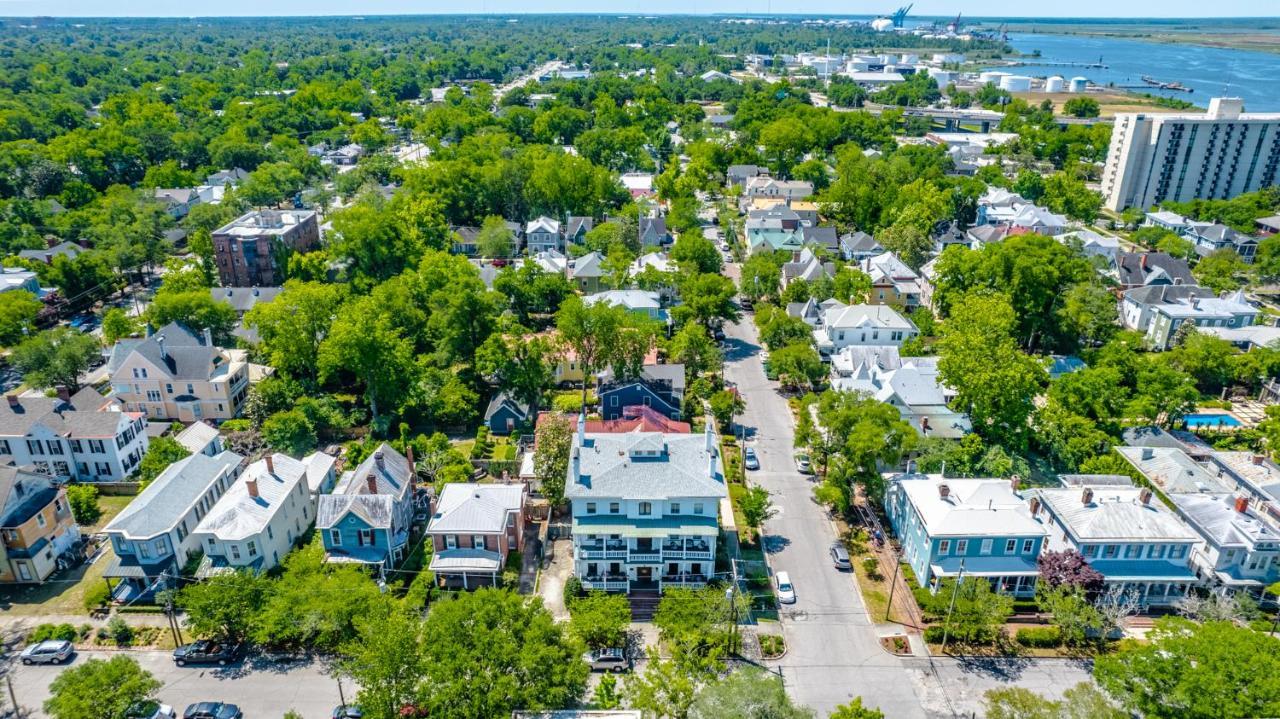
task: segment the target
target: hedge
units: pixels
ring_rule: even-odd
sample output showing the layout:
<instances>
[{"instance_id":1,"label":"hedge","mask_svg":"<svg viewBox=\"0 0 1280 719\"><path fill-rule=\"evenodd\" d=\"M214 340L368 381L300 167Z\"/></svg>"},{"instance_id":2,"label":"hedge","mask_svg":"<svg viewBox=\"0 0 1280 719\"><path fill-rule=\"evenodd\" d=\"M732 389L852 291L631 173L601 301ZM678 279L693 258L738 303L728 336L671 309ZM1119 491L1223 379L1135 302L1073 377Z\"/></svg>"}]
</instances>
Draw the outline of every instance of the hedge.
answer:
<instances>
[{"instance_id":1,"label":"hedge","mask_svg":"<svg viewBox=\"0 0 1280 719\"><path fill-rule=\"evenodd\" d=\"M1030 627L1019 629L1016 634L1016 642L1024 647L1041 648L1053 648L1061 646L1063 642L1060 630L1056 627L1051 626L1047 627Z\"/></svg>"}]
</instances>

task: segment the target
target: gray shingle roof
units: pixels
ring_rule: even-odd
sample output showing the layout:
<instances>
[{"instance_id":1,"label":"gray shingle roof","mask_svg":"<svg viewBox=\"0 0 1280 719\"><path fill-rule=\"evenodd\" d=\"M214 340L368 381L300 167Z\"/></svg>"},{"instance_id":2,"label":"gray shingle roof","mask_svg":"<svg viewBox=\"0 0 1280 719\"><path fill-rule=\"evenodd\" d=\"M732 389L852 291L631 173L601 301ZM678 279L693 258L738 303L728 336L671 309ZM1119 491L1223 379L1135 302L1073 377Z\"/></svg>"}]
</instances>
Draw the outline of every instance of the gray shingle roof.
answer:
<instances>
[{"instance_id":1,"label":"gray shingle roof","mask_svg":"<svg viewBox=\"0 0 1280 719\"><path fill-rule=\"evenodd\" d=\"M1168 284L1172 284L1177 280L1181 280L1181 284L1196 284L1186 261L1161 252L1130 253L1122 252L1117 255L1117 269L1120 285L1131 286L1147 284L1153 272L1168 278ZM1145 267L1143 261L1145 256Z\"/></svg>"},{"instance_id":2,"label":"gray shingle roof","mask_svg":"<svg viewBox=\"0 0 1280 719\"><path fill-rule=\"evenodd\" d=\"M37 424L43 425L55 434L68 438L85 439L115 438L122 418L134 416L111 411L99 411L109 403L108 399L91 388L87 387L71 397L69 404L56 398L34 397L18 397L16 408L8 400L0 404L0 436L24 436Z\"/></svg>"},{"instance_id":3,"label":"gray shingle roof","mask_svg":"<svg viewBox=\"0 0 1280 719\"><path fill-rule=\"evenodd\" d=\"M406 457L386 443L383 443L351 472L346 474L333 493L337 495L365 495L371 493L368 484L368 476L374 475L378 495L386 495L398 500L405 498L412 487L413 474Z\"/></svg>"},{"instance_id":4,"label":"gray shingle roof","mask_svg":"<svg viewBox=\"0 0 1280 719\"><path fill-rule=\"evenodd\" d=\"M59 494L50 477L8 466L0 466L0 527L18 527L28 520L45 507Z\"/></svg>"},{"instance_id":5,"label":"gray shingle roof","mask_svg":"<svg viewBox=\"0 0 1280 719\"><path fill-rule=\"evenodd\" d=\"M213 457L197 454L171 464L154 480L119 514L102 530L107 533L119 533L129 538L144 539L154 537L172 529L182 517L219 478L227 474L235 475L244 457L231 451L225 451Z\"/></svg>"},{"instance_id":6,"label":"gray shingle roof","mask_svg":"<svg viewBox=\"0 0 1280 719\"><path fill-rule=\"evenodd\" d=\"M210 534L226 541L237 541L249 538L263 531L272 518L283 508L290 494L305 477L307 469L305 464L284 454L275 453L271 456L273 472L268 472L265 458L248 466L237 481L233 483L200 522L194 532ZM257 497L251 496L248 490L248 480L256 481Z\"/></svg>"},{"instance_id":7,"label":"gray shingle roof","mask_svg":"<svg viewBox=\"0 0 1280 719\"><path fill-rule=\"evenodd\" d=\"M570 464L566 493L568 498L609 497L640 499L663 499L671 497L726 497L726 490L719 462L716 439L713 434L709 442L705 434L673 434L630 432L618 434L586 433L586 445L580 448L575 435L575 447L579 452L579 475L575 480L573 459ZM634 451L653 448L659 438L661 450L657 457L633 456Z\"/></svg>"},{"instance_id":8,"label":"gray shingle roof","mask_svg":"<svg viewBox=\"0 0 1280 719\"><path fill-rule=\"evenodd\" d=\"M388 495L344 495L333 494L319 496L316 525L320 529L332 528L349 512L360 518L370 527L388 529L392 526L394 499Z\"/></svg>"},{"instance_id":9,"label":"gray shingle roof","mask_svg":"<svg viewBox=\"0 0 1280 719\"><path fill-rule=\"evenodd\" d=\"M177 322L172 322L146 338L121 339L114 345L108 365L108 371L112 374L118 371L131 354L137 353L154 365L166 371L171 378L178 380L194 379L207 380L213 373L217 362L223 361L221 348L205 345L200 337ZM160 347L163 341L163 353Z\"/></svg>"},{"instance_id":10,"label":"gray shingle roof","mask_svg":"<svg viewBox=\"0 0 1280 719\"><path fill-rule=\"evenodd\" d=\"M217 429L202 421L197 421L178 434L175 439L183 448L193 453L200 452L218 437L219 433Z\"/></svg>"},{"instance_id":11,"label":"gray shingle roof","mask_svg":"<svg viewBox=\"0 0 1280 719\"><path fill-rule=\"evenodd\" d=\"M283 287L217 287L210 289L210 294L215 301L230 304L238 313L245 313L261 302L269 302L273 300L283 291Z\"/></svg>"}]
</instances>

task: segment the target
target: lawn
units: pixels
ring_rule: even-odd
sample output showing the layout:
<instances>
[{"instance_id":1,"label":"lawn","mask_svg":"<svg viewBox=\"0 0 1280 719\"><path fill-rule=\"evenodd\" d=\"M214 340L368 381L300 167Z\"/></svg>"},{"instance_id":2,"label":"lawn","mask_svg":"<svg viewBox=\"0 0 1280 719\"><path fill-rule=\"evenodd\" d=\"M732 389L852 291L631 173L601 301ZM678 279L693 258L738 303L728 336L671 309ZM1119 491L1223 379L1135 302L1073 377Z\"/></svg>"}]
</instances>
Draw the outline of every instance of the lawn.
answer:
<instances>
[{"instance_id":1,"label":"lawn","mask_svg":"<svg viewBox=\"0 0 1280 719\"><path fill-rule=\"evenodd\" d=\"M134 496L100 495L98 503L102 513L98 521L91 525L81 527L82 533L87 535L99 532L134 499Z\"/></svg>"},{"instance_id":2,"label":"lawn","mask_svg":"<svg viewBox=\"0 0 1280 719\"><path fill-rule=\"evenodd\" d=\"M108 544L103 552L93 564L86 564L66 572L56 573L42 585L18 586L7 586L0 589L0 613L12 616L53 615L87 615L83 603L86 587L104 582L102 574L115 557Z\"/></svg>"}]
</instances>

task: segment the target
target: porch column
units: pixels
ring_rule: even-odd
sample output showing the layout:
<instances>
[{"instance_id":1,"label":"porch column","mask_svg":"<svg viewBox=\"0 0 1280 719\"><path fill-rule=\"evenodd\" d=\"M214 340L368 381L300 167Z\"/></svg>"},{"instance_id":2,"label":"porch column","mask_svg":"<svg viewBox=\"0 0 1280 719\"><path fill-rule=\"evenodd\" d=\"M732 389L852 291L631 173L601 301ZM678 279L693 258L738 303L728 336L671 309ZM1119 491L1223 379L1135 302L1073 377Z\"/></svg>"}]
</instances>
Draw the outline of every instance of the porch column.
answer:
<instances>
[{"instance_id":1,"label":"porch column","mask_svg":"<svg viewBox=\"0 0 1280 719\"><path fill-rule=\"evenodd\" d=\"M465 590L469 589L467 573L463 570L462 574L464 589Z\"/></svg>"}]
</instances>

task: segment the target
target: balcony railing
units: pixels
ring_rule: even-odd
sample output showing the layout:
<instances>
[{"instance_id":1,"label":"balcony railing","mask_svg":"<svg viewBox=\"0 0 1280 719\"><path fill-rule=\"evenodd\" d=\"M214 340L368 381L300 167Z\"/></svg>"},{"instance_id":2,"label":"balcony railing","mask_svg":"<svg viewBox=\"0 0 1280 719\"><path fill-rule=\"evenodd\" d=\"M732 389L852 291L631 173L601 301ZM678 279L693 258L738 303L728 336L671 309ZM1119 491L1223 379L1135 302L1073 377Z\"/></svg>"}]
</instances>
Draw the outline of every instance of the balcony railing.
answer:
<instances>
[{"instance_id":1,"label":"balcony railing","mask_svg":"<svg viewBox=\"0 0 1280 719\"><path fill-rule=\"evenodd\" d=\"M625 542L598 542L593 544L583 544L578 546L578 554L579 558L588 559L597 559L601 558L610 559L624 559L627 555L627 547Z\"/></svg>"},{"instance_id":2,"label":"balcony railing","mask_svg":"<svg viewBox=\"0 0 1280 719\"><path fill-rule=\"evenodd\" d=\"M662 546L662 552L664 559L711 559L712 555L709 544L704 542L683 544L678 543L664 543Z\"/></svg>"},{"instance_id":3,"label":"balcony railing","mask_svg":"<svg viewBox=\"0 0 1280 719\"><path fill-rule=\"evenodd\" d=\"M589 590L616 591L627 591L629 583L626 575L595 575L581 578L583 587Z\"/></svg>"},{"instance_id":4,"label":"balcony railing","mask_svg":"<svg viewBox=\"0 0 1280 719\"><path fill-rule=\"evenodd\" d=\"M703 574L683 573L684 574L666 575L661 576L661 582L663 586L701 587L707 583L708 579L707 575Z\"/></svg>"},{"instance_id":5,"label":"balcony railing","mask_svg":"<svg viewBox=\"0 0 1280 719\"><path fill-rule=\"evenodd\" d=\"M659 562L661 558L660 552L656 548L649 550L632 550L628 557L628 561L635 562Z\"/></svg>"}]
</instances>

